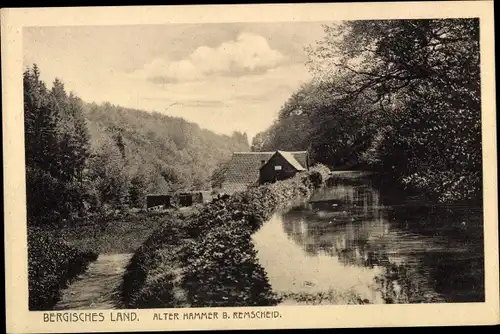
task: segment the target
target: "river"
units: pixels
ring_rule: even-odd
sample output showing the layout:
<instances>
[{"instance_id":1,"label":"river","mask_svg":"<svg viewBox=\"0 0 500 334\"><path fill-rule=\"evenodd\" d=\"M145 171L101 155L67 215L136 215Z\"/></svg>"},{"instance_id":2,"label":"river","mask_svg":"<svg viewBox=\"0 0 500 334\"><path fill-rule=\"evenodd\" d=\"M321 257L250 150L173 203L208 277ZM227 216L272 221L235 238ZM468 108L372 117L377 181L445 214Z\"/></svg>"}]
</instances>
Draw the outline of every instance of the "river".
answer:
<instances>
[{"instance_id":1,"label":"river","mask_svg":"<svg viewBox=\"0 0 500 334\"><path fill-rule=\"evenodd\" d=\"M278 212L252 236L259 261L266 271L273 290L284 299L282 304L326 304L476 302L484 301L484 269L482 208L473 206L438 206L384 187L376 186L372 176L359 172L337 172L328 186L317 191L308 202L284 212Z\"/></svg>"}]
</instances>

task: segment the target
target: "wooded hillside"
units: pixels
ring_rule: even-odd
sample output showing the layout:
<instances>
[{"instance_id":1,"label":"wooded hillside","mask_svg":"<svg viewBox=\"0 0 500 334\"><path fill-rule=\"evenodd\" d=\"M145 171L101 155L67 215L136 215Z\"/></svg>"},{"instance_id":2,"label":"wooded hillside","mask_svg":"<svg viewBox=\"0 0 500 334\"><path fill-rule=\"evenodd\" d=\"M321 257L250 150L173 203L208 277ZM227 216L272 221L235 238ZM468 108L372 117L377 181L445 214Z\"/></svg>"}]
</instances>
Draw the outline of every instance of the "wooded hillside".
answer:
<instances>
[{"instance_id":1,"label":"wooded hillside","mask_svg":"<svg viewBox=\"0 0 500 334\"><path fill-rule=\"evenodd\" d=\"M128 179L133 190L140 188L148 192L157 192L164 193L169 191L192 190L209 190L211 174L217 164L229 158L234 151L243 151L250 150L246 134L235 133L231 136L219 135L201 128L196 124L187 122L181 118L170 117L157 113L150 113L138 110L125 108L106 103L102 105L90 104L85 105L84 112L90 134L92 150L96 156L105 161L105 165L111 168L115 165L123 169L124 178Z\"/></svg>"},{"instance_id":2,"label":"wooded hillside","mask_svg":"<svg viewBox=\"0 0 500 334\"><path fill-rule=\"evenodd\" d=\"M66 91L62 82L56 78L49 89L40 79L40 69L35 65L24 72L24 103L28 217L31 222L53 223L76 214L81 215L106 209L129 207L143 207L146 193L185 190L197 190L210 189L210 177L217 164L229 158L233 151L249 151L247 135L238 132L230 136L216 134L184 120L160 114L125 108L105 103L100 105L84 102L75 95Z\"/></svg>"}]
</instances>

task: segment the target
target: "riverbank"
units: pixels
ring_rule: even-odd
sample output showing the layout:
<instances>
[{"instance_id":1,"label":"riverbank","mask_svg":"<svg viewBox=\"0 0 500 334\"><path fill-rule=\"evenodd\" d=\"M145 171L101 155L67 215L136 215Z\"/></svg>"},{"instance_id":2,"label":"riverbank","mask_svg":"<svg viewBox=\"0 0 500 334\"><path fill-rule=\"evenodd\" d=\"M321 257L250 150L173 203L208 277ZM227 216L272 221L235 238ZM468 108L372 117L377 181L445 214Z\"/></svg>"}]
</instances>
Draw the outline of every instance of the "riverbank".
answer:
<instances>
[{"instance_id":1,"label":"riverbank","mask_svg":"<svg viewBox=\"0 0 500 334\"><path fill-rule=\"evenodd\" d=\"M331 304L399 303L475 302L484 300L484 286L482 216L482 208L473 206L448 206L422 201L418 198L407 198L403 191L391 202L386 202L380 192L390 189L374 187L370 179L355 171L332 179L333 184L318 190L304 206L277 212L252 236L258 255L258 261L265 269L272 289L285 304L304 304L308 305Z\"/></svg>"},{"instance_id":2,"label":"riverbank","mask_svg":"<svg viewBox=\"0 0 500 334\"><path fill-rule=\"evenodd\" d=\"M185 217L175 217L167 222L147 239L134 255L125 273L122 288L123 303L130 308L169 307L265 306L278 304L280 300L273 292L269 284L266 273L257 260L256 253L251 237L270 217L275 210L289 206L294 201L306 200L315 188L322 186L329 172L325 167L316 167L307 172L298 174L294 178L268 185L263 185L235 195L218 198L202 207L198 212Z\"/></svg>"}]
</instances>

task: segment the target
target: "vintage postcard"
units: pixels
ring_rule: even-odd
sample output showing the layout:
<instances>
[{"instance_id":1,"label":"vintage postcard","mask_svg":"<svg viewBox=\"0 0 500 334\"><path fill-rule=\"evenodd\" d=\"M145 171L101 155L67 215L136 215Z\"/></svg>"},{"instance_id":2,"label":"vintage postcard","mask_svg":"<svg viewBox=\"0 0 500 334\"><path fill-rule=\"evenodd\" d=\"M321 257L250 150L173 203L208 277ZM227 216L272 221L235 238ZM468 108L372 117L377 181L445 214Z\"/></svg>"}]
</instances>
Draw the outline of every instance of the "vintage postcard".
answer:
<instances>
[{"instance_id":1,"label":"vintage postcard","mask_svg":"<svg viewBox=\"0 0 500 334\"><path fill-rule=\"evenodd\" d=\"M5 181L6 301L8 333L94 332L473 325L500 323L499 298L496 126L493 1L436 1L428 2L198 6L41 8L2 9L3 138Z\"/></svg>"}]
</instances>

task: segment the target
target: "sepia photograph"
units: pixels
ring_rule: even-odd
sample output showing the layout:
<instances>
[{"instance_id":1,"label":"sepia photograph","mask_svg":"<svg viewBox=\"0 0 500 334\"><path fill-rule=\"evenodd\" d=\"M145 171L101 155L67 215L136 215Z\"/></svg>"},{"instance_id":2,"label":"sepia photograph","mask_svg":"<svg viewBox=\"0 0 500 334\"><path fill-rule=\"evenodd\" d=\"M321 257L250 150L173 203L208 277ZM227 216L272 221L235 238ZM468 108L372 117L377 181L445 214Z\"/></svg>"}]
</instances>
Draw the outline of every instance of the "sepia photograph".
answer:
<instances>
[{"instance_id":1,"label":"sepia photograph","mask_svg":"<svg viewBox=\"0 0 500 334\"><path fill-rule=\"evenodd\" d=\"M479 16L345 19L323 15L315 19L301 20L202 22L30 25L19 28L20 50L18 80L22 80L22 108L16 105L20 126L21 164L15 172L22 174L26 223L14 222L25 237L26 267L27 312L43 311L42 323L118 322L126 326L146 320L138 311L155 309L147 321L247 320L283 318L282 309L298 307L348 306L447 304L468 305L486 302L485 223L496 233L496 215L486 223L485 137L483 126L494 126L494 98L484 105L484 78L484 40Z\"/></svg>"}]
</instances>

